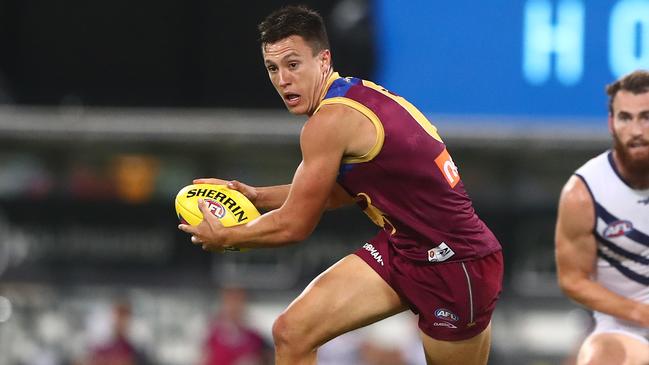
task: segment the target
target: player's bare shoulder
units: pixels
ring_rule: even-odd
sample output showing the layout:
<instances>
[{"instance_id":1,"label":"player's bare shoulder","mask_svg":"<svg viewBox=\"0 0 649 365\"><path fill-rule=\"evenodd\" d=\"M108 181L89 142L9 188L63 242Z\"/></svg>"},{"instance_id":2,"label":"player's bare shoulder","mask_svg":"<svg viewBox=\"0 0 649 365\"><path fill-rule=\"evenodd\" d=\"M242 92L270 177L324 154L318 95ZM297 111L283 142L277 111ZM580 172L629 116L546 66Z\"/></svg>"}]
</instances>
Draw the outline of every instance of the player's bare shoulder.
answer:
<instances>
[{"instance_id":1,"label":"player's bare shoulder","mask_svg":"<svg viewBox=\"0 0 649 365\"><path fill-rule=\"evenodd\" d=\"M373 123L362 113L354 108L344 104L337 103L324 105L312 116L309 119L305 125L302 132L302 139L312 137L322 141L325 136L330 134L336 138L345 146L345 150L344 154L347 156L360 156L366 153L373 147L376 142L377 131Z\"/></svg>"},{"instance_id":2,"label":"player's bare shoulder","mask_svg":"<svg viewBox=\"0 0 649 365\"><path fill-rule=\"evenodd\" d=\"M594 204L593 199L587 185L579 175L572 175L562 189L559 202L558 220L560 225L566 226L566 225L579 229L585 229L590 231L594 225L595 215Z\"/></svg>"},{"instance_id":3,"label":"player's bare shoulder","mask_svg":"<svg viewBox=\"0 0 649 365\"><path fill-rule=\"evenodd\" d=\"M304 125L301 132L301 141L318 141L321 143L335 142L335 140L339 140L345 133L345 108L341 105L324 105L323 107L319 108L317 112L310 116L306 123Z\"/></svg>"},{"instance_id":4,"label":"player's bare shoulder","mask_svg":"<svg viewBox=\"0 0 649 365\"><path fill-rule=\"evenodd\" d=\"M560 205L567 204L573 206L584 208L593 207L592 197L585 182L584 182L582 178L577 175L572 175L568 180L561 191L560 200Z\"/></svg>"}]
</instances>

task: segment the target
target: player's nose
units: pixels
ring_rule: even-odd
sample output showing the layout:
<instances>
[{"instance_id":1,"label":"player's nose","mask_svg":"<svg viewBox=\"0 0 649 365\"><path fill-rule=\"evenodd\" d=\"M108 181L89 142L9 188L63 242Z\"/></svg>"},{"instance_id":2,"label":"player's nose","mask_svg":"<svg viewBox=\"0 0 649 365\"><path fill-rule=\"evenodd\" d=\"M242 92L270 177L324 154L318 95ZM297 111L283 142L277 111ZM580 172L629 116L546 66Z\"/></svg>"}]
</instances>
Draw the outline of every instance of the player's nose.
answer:
<instances>
[{"instance_id":1,"label":"player's nose","mask_svg":"<svg viewBox=\"0 0 649 365\"><path fill-rule=\"evenodd\" d=\"M290 85L290 73L285 69L280 69L278 73L279 75L279 85L281 86L285 86Z\"/></svg>"},{"instance_id":2,"label":"player's nose","mask_svg":"<svg viewBox=\"0 0 649 365\"><path fill-rule=\"evenodd\" d=\"M634 120L633 120L629 127L631 135L634 137L641 136L646 132L647 132L646 129L649 129L649 127L647 127L646 123L642 118L638 118Z\"/></svg>"}]
</instances>

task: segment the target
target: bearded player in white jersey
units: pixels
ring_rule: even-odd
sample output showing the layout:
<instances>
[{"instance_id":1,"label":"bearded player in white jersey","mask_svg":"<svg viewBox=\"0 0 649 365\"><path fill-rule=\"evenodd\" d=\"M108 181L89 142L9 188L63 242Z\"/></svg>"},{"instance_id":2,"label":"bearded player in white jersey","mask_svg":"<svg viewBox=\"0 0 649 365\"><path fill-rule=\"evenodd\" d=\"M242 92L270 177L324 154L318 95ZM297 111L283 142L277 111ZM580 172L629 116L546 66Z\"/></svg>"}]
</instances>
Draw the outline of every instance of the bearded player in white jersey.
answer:
<instances>
[{"instance_id":1,"label":"bearded player in white jersey","mask_svg":"<svg viewBox=\"0 0 649 365\"><path fill-rule=\"evenodd\" d=\"M635 71L623 77L607 87L609 98L608 126L613 139L613 148L590 160L576 171L563 188L559 204L555 242L559 284L566 295L593 312L595 326L580 348L577 359L577 365L649 365L649 71Z\"/></svg>"}]
</instances>

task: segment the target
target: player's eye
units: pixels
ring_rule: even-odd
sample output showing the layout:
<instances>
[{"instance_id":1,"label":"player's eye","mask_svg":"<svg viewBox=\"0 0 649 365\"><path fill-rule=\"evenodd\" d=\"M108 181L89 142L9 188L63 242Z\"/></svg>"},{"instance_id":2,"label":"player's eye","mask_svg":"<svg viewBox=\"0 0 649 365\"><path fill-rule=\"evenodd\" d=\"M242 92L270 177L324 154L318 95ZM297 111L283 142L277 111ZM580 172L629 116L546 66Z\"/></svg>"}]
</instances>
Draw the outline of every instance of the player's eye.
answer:
<instances>
[{"instance_id":1,"label":"player's eye","mask_svg":"<svg viewBox=\"0 0 649 365\"><path fill-rule=\"evenodd\" d=\"M289 68L293 69L297 68L298 64L298 62L289 62L288 64Z\"/></svg>"},{"instance_id":2,"label":"player's eye","mask_svg":"<svg viewBox=\"0 0 649 365\"><path fill-rule=\"evenodd\" d=\"M269 65L266 67L268 72L272 73L277 71L277 67L273 65Z\"/></svg>"}]
</instances>

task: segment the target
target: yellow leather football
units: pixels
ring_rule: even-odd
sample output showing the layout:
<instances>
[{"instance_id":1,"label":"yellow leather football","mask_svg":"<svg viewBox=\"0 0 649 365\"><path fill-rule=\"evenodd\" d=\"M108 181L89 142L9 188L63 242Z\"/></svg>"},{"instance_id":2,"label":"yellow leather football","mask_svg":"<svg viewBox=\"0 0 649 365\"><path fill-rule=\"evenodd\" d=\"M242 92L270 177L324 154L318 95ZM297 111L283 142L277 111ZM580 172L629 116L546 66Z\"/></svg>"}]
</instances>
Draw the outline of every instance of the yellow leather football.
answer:
<instances>
[{"instance_id":1,"label":"yellow leather football","mask_svg":"<svg viewBox=\"0 0 649 365\"><path fill-rule=\"evenodd\" d=\"M202 198L208 205L210 212L219 219L223 226L227 227L246 223L260 216L260 214L256 208L243 194L236 190L230 189L224 185L206 184L194 184L183 187L178 193L175 199L175 207L179 220L183 223L196 226L203 220L203 216L198 206L198 199Z\"/></svg>"}]
</instances>

